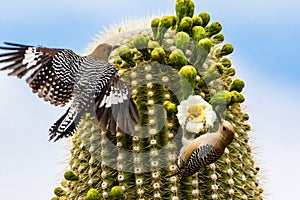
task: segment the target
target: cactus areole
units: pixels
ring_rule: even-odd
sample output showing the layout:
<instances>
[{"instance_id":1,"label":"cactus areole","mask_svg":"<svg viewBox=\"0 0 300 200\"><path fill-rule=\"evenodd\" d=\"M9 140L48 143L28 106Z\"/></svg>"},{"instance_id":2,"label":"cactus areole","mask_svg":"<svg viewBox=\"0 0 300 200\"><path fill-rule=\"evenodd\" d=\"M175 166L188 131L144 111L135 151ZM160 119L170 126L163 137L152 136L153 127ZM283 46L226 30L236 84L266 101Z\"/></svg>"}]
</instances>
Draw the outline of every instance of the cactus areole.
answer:
<instances>
[{"instance_id":1,"label":"cactus areole","mask_svg":"<svg viewBox=\"0 0 300 200\"><path fill-rule=\"evenodd\" d=\"M242 105L245 100L243 93L245 82L235 76L236 70L230 56L234 49L231 44L223 42L222 26L220 22L210 22L210 15L206 12L195 13L195 6L193 0L177 0L175 7L176 15L150 19L138 29L123 25L105 35L99 36L98 40L107 42L112 45L120 45L110 55L109 60L116 68L119 74L130 89L132 98L136 105L140 119L133 131L124 131L118 128L115 135L111 134L110 130L102 131L93 115L87 114L83 116L73 137L70 152L69 169L65 172L60 185L55 188L55 199L88 199L92 200L105 199L166 199L170 200L189 199L250 199L263 199L263 190L259 180L259 168L254 161L252 148L248 141L251 128L248 122L249 115L244 112ZM180 170L178 160L181 148L202 135L215 132L220 128L215 116L215 112L220 114L235 130L233 139L217 161L201 168L194 174L181 179L177 174ZM141 23L131 23L136 25ZM97 46L97 41L93 46Z\"/></svg>"}]
</instances>

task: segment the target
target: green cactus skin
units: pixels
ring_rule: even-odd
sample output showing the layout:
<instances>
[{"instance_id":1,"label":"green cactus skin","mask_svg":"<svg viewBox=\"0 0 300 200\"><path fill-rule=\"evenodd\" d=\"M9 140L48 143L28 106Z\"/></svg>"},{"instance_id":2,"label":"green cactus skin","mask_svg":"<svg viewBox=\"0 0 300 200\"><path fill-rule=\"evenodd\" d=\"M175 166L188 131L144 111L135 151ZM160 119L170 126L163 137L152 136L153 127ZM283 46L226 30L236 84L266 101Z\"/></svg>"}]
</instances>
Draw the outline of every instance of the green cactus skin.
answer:
<instances>
[{"instance_id":1,"label":"green cactus skin","mask_svg":"<svg viewBox=\"0 0 300 200\"><path fill-rule=\"evenodd\" d=\"M202 12L197 16L193 16L194 9L192 1L178 0L176 4L176 16L168 16L153 19L151 24L152 29L147 32L135 32L121 40L115 40L121 46L109 60L115 65L126 84L131 87L132 96L138 107L140 118L140 123L136 133L126 134L119 130L115 136L111 136L109 132L102 132L96 124L95 120L89 113L83 117L76 132L72 138L71 157L69 164L69 168L64 174L61 186L54 189L55 200L137 199L166 199L170 200L188 199L214 200L229 199L256 200L263 199L263 190L259 182L259 168L255 163L251 146L249 144L249 135L251 128L248 123L249 115L242 110L241 104L246 100L242 93L245 84L242 80L235 78L236 71L227 55L233 52L233 46L229 44L222 45L224 38L219 25L215 23L209 24L210 18L208 13ZM177 105L191 94L200 95L225 117L235 128L235 139L225 150L223 156L216 162L199 170L199 172L179 182L177 176L166 177L177 172L177 156L182 145L180 137L182 132L177 119ZM177 33L169 28L179 27L180 23L186 16L193 20L193 26L188 30ZM196 17L201 18L201 22L195 23ZM215 131L217 127L213 127L211 131Z\"/></svg>"}]
</instances>

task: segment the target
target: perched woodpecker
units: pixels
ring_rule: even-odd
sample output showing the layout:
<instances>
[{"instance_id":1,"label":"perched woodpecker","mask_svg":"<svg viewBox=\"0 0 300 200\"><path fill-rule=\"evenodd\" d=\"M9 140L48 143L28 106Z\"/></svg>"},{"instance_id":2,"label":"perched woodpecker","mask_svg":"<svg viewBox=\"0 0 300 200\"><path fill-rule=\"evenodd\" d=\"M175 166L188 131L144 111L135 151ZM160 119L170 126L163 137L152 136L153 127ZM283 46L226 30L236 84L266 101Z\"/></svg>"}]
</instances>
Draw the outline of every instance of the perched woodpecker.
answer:
<instances>
[{"instance_id":1,"label":"perched woodpecker","mask_svg":"<svg viewBox=\"0 0 300 200\"><path fill-rule=\"evenodd\" d=\"M185 143L183 147L181 148L178 165L179 165L179 172L173 175L179 174L181 179L192 175L199 171L199 169L216 161L222 156L226 147L233 141L235 132L233 126L229 122L222 119L220 115L217 112L217 118L220 123L218 132L204 134L196 138L191 141Z\"/></svg>"},{"instance_id":2,"label":"perched woodpecker","mask_svg":"<svg viewBox=\"0 0 300 200\"><path fill-rule=\"evenodd\" d=\"M11 43L4 43L8 46L0 47L0 49L9 51L0 55L0 63L12 63L0 69L1 70L11 70L8 76L17 76L19 79L29 73L26 81L32 89L33 93L37 93L39 97L56 106L63 106L70 102L71 104L63 116L55 122L53 126L49 129L50 140L56 141L64 137L69 137L73 134L83 115L88 112L95 115L103 132L109 129L113 136L119 127L123 131L134 131L134 126L139 120L137 108L126 85L119 76L114 66L108 62L108 58L114 47L105 43L98 45L90 55L84 56L79 55L68 49L60 49L23 45Z\"/></svg>"}]
</instances>

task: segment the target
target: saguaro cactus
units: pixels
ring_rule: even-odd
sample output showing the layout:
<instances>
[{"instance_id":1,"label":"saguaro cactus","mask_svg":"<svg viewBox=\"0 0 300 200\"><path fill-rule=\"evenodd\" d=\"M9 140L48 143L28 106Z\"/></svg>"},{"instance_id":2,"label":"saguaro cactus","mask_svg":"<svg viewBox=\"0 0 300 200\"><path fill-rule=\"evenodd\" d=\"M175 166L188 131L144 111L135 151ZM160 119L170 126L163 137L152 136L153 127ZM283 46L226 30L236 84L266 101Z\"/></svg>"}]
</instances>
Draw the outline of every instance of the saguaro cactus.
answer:
<instances>
[{"instance_id":1,"label":"saguaro cactus","mask_svg":"<svg viewBox=\"0 0 300 200\"><path fill-rule=\"evenodd\" d=\"M119 49L113 51L110 60L117 68L121 76L131 88L132 95L138 107L140 118L140 122L134 133L126 133L119 130L115 136L111 136L109 132L102 132L96 124L92 115L88 114L82 119L77 131L72 139L71 158L68 169L65 173L60 187L55 188L55 199L84 199L88 200L109 199L239 199L263 199L263 191L258 179L259 168L254 162L252 149L249 143L249 133L252 129L248 123L249 116L243 110L241 104L245 101L245 97L241 94L245 84L242 80L236 78L234 69L228 55L233 52L233 46L227 43L222 45L224 38L221 24L217 22L209 23L210 17L208 13L203 12L197 15L194 14L194 3L189 0L176 0L176 16L166 16L150 20L148 28L142 27L137 30L122 31L110 39L106 37L107 42L120 45ZM177 106L191 95L198 95L208 102L230 122L235 128L235 139L225 150L224 155L216 162L199 170L199 172L180 181L177 176L169 176L177 172L177 160L179 151L182 146L181 139L183 132L177 118ZM208 131L214 131L218 125L210 127ZM193 138L203 133L195 134L188 133Z\"/></svg>"}]
</instances>

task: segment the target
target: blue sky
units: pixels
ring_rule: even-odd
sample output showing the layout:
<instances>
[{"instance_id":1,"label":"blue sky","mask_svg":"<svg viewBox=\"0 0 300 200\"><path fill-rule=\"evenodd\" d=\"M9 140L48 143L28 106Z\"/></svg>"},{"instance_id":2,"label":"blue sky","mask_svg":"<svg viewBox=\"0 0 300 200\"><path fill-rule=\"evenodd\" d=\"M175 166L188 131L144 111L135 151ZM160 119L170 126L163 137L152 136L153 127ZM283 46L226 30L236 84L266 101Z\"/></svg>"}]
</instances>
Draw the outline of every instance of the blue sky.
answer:
<instances>
[{"instance_id":1,"label":"blue sky","mask_svg":"<svg viewBox=\"0 0 300 200\"><path fill-rule=\"evenodd\" d=\"M255 0L247 1L229 0L225 1L209 0L193 0L196 4L196 12L205 11L210 13L213 21L220 21L223 26L223 31L226 41L234 44L235 50L232 56L234 66L237 70L237 75L246 81L245 95L247 100L244 104L251 117L250 121L254 130L251 134L254 145L258 154L257 158L265 176L265 188L272 200L293 199L299 185L300 173L297 169L300 163L298 152L300 152L298 123L300 107L299 103L300 67L298 63L300 38L299 15L300 2L296 0L281 1L277 0ZM67 165L63 163L68 157L67 142L49 143L47 133L48 127L63 113L64 109L51 106L39 99L33 94L23 80L7 77L4 73L0 73L0 124L1 128L0 153L1 158L0 173L0 189L1 199L29 199L33 200L48 199L53 196L53 188L57 186ZM34 0L10 0L1 3L0 14L0 42L8 41L29 44L36 44L53 47L66 47L78 52L83 53L86 46L103 27L125 18L137 18L146 14L173 12L175 0L154 0L148 1L134 0L122 1L112 0L108 1L96 0L54 0L45 2Z\"/></svg>"}]
</instances>

